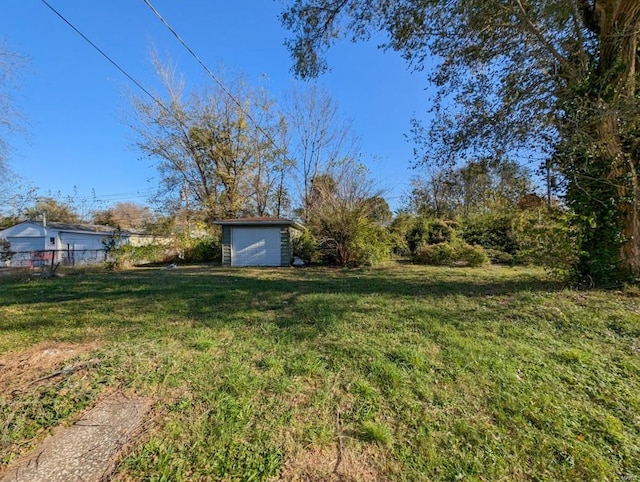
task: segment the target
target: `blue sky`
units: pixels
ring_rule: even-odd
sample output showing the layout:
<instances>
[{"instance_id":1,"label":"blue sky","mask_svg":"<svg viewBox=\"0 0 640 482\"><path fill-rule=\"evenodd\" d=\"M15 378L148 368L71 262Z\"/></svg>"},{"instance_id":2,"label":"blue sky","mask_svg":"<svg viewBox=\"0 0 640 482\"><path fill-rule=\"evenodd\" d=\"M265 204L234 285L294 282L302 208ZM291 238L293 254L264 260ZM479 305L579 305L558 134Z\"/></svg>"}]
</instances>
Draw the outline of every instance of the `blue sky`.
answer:
<instances>
[{"instance_id":1,"label":"blue sky","mask_svg":"<svg viewBox=\"0 0 640 482\"><path fill-rule=\"evenodd\" d=\"M23 178L38 188L41 194L60 192L64 196L75 195L78 202L95 197L102 201L133 201L145 204L157 181L155 168L134 149L132 132L121 120L130 108L128 93L142 94L132 83L39 0L3 0L0 9L0 37L14 50L28 57L19 90L15 94L16 106L26 117L26 134L8 139L13 148L10 166ZM393 209L397 208L410 178L417 172L410 170L413 146L403 138L409 132L411 116L423 117L428 107L425 74L412 73L397 53L378 50L375 42L356 45L342 40L328 53L331 72L318 79L338 104L341 114L352 119L355 132L359 135L366 162ZM277 97L290 90L292 61L283 43L289 34L281 26L277 16L284 5L274 0L211 1L207 0L151 0L154 6L214 73L222 67L243 73L248 80L257 84L266 76L271 93ZM48 0L50 4L145 87L154 88L159 86L150 58L153 49L163 58L171 58L185 77L188 88L197 88L210 81L206 73L157 19L142 0L112 0L92 1Z\"/></svg>"}]
</instances>

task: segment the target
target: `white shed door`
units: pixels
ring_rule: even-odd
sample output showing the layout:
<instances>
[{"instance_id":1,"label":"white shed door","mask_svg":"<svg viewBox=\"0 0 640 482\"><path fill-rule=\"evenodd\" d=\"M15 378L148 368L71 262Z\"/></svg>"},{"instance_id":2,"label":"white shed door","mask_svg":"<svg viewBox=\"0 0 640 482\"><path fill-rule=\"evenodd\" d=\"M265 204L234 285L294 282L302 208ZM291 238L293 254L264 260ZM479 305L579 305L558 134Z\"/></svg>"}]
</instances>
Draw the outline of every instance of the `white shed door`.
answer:
<instances>
[{"instance_id":1,"label":"white shed door","mask_svg":"<svg viewBox=\"0 0 640 482\"><path fill-rule=\"evenodd\" d=\"M231 235L231 266L280 266L281 262L281 236L279 227L233 227Z\"/></svg>"}]
</instances>

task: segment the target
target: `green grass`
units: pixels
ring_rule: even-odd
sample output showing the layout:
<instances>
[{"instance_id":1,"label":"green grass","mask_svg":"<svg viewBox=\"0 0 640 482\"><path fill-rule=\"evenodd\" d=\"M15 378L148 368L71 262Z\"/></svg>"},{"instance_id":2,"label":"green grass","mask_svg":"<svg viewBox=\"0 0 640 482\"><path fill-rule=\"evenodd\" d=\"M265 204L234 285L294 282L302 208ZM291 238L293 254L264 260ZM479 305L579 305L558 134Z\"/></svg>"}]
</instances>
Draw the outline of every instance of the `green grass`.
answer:
<instances>
[{"instance_id":1,"label":"green grass","mask_svg":"<svg viewBox=\"0 0 640 482\"><path fill-rule=\"evenodd\" d=\"M184 267L177 270L143 269L112 273L93 273L43 280L0 278L0 353L23 349L42 341L79 342L101 341L99 350L89 356L100 361L90 373L76 374L15 395L0 394L0 413L5 421L0 433L0 462L6 463L32 445L49 428L69 420L106 389L134 390L155 400L155 417L148 433L118 468L120 478L134 480L259 480L296 477L296 460L322 462L304 454L328 454L328 465L343 451L345 480L360 480L354 460L383 480L640 480L640 294L637 290L580 292L561 288L538 270L521 268L436 268L401 265L372 270L294 269L235 269Z\"/></svg>"}]
</instances>

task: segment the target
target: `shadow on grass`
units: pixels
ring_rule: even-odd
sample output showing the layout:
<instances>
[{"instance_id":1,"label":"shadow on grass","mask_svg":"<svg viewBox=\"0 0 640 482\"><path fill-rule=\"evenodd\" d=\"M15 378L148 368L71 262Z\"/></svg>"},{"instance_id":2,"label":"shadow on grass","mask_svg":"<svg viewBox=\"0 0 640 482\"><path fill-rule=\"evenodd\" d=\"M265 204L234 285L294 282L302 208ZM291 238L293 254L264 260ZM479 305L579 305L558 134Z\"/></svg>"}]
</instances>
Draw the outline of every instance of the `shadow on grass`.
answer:
<instances>
[{"instance_id":1,"label":"shadow on grass","mask_svg":"<svg viewBox=\"0 0 640 482\"><path fill-rule=\"evenodd\" d=\"M13 306L31 310L28 315L16 316L0 323L0 331L23 330L60 327L74 329L109 326L111 330L145 331L152 330L159 334L179 325L228 326L250 326L270 322L286 332L281 334L297 340L314 338L330 331L345 320L374 318L384 304L406 299L408 303L420 303L426 310L430 302L452 296L470 298L513 295L520 292L553 291L560 289L561 285L526 271L438 269L343 270L333 269L234 269L185 267L177 270L145 269L114 273L105 273L5 284L0 292L0 310ZM365 297L371 297L370 302L361 302Z\"/></svg>"}]
</instances>

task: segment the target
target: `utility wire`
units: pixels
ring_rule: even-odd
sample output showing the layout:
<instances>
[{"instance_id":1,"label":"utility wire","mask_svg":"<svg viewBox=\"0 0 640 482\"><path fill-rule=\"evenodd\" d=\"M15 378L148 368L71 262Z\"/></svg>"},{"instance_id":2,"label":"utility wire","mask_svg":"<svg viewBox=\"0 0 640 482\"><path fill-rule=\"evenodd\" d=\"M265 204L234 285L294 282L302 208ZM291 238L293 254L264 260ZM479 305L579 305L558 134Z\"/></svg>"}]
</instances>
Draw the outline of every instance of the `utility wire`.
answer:
<instances>
[{"instance_id":1,"label":"utility wire","mask_svg":"<svg viewBox=\"0 0 640 482\"><path fill-rule=\"evenodd\" d=\"M200 58L195 52L168 22L163 17L157 9L151 4L150 0L142 0L155 15L175 37L178 41L201 66L207 73L218 85L221 89L239 108L276 149L280 149L280 148L266 131L259 124L236 98L216 76Z\"/></svg>"},{"instance_id":2,"label":"utility wire","mask_svg":"<svg viewBox=\"0 0 640 482\"><path fill-rule=\"evenodd\" d=\"M130 74L94 43L77 28L59 12L45 0L41 0L44 5L46 6L56 15L62 20L79 35L124 75L140 89L146 94L157 104L166 111L168 111L167 107L134 78Z\"/></svg>"}]
</instances>

